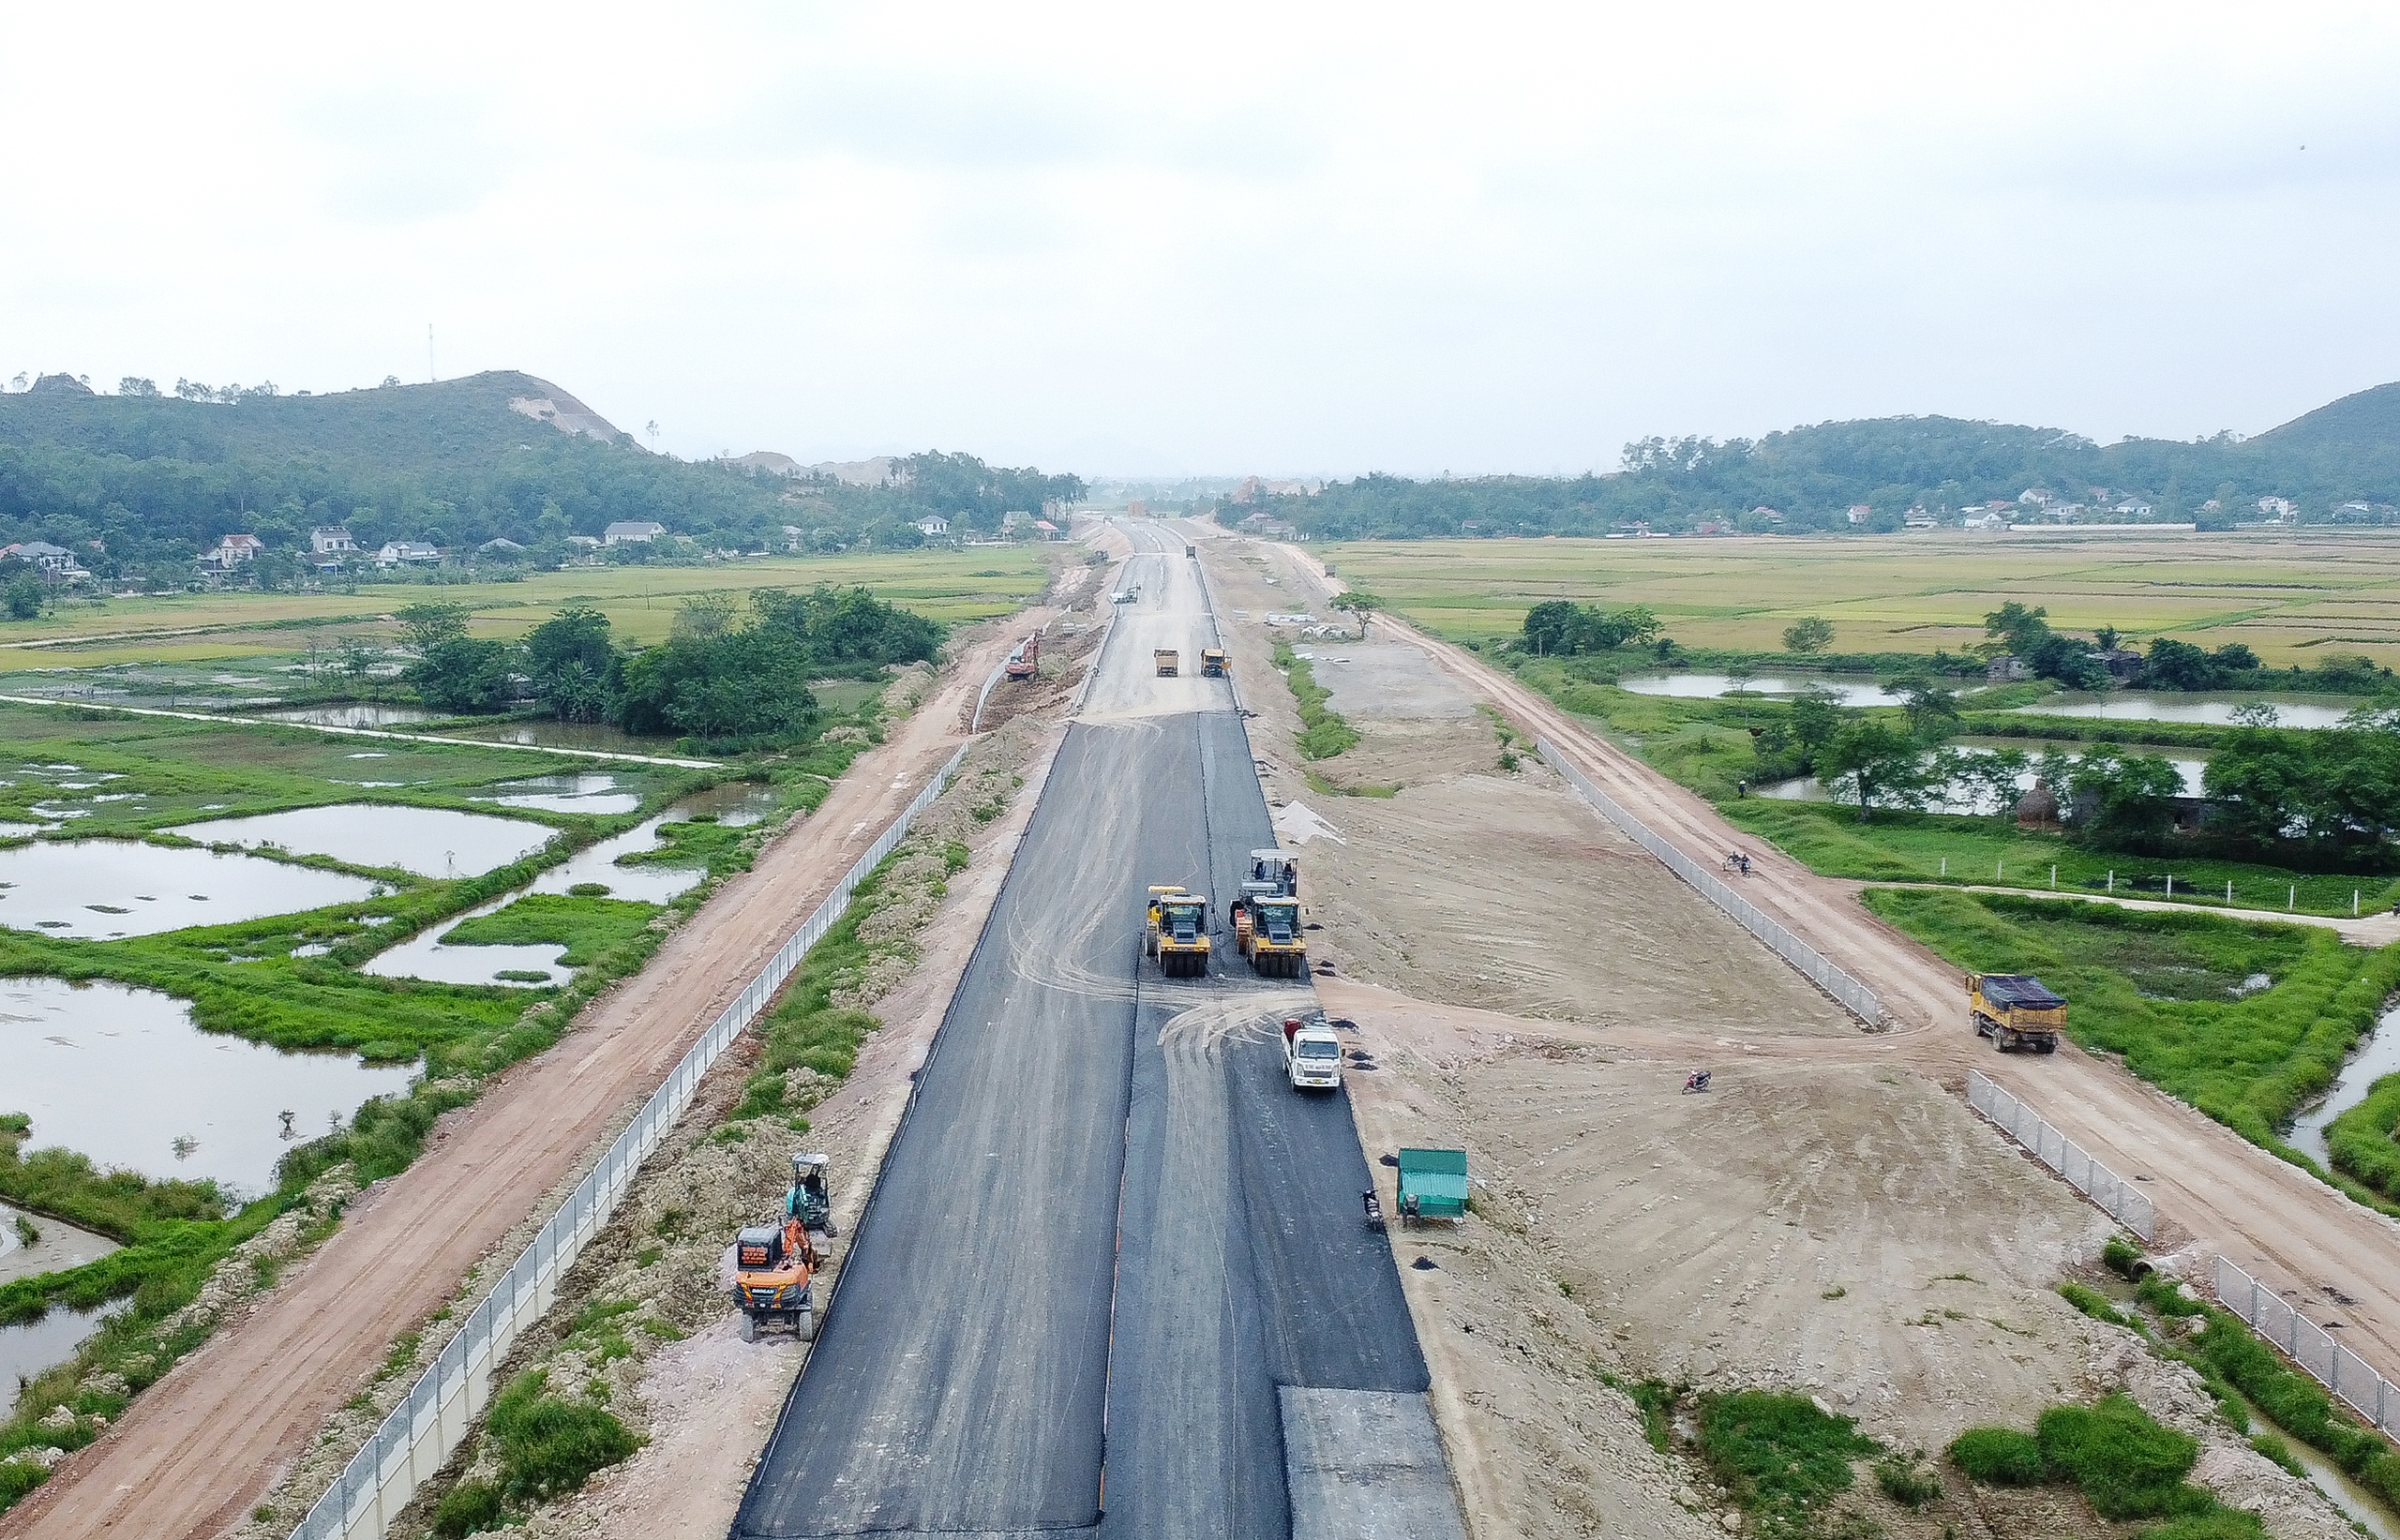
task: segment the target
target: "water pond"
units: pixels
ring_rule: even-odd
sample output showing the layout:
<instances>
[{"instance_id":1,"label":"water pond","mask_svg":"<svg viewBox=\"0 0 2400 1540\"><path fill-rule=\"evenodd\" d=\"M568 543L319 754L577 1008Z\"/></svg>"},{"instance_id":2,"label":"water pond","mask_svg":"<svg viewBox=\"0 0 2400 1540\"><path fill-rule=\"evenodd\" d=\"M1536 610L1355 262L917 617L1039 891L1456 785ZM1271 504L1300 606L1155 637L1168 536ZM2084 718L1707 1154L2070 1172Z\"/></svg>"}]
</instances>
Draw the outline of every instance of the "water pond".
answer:
<instances>
[{"instance_id":1,"label":"water pond","mask_svg":"<svg viewBox=\"0 0 2400 1540\"><path fill-rule=\"evenodd\" d=\"M2194 694L2131 691L2102 696L2065 694L2019 710L2062 717L2216 725L2232 725L2236 709L2262 704L2275 709L2278 725L2300 728L2334 727L2360 702L2335 697L2316 696L2301 697L2233 694Z\"/></svg>"},{"instance_id":2,"label":"water pond","mask_svg":"<svg viewBox=\"0 0 2400 1540\"><path fill-rule=\"evenodd\" d=\"M1993 812L1988 789L1963 778L1943 784L1926 805L1926 811L1948 814L1973 814ZM1802 777L1752 787L1753 795L1778 800L1828 801L1838 799L1813 777ZM2187 754L2163 753L2182 776L2183 795L2200 796L2207 759ZM2039 746L1998 740L1960 740L1950 745L1967 754L1988 755L2010 748L2039 754ZM2016 777L2018 791L2030 790L2036 777L2030 769Z\"/></svg>"},{"instance_id":3,"label":"water pond","mask_svg":"<svg viewBox=\"0 0 2400 1540\"><path fill-rule=\"evenodd\" d=\"M421 708L367 703L348 703L287 710L267 713L277 720L317 725L360 728L383 728L407 725L434 720L434 713Z\"/></svg>"},{"instance_id":4,"label":"water pond","mask_svg":"<svg viewBox=\"0 0 2400 1540\"><path fill-rule=\"evenodd\" d=\"M108 1318L130 1303L121 1299L86 1312L54 1307L39 1319L26 1323L0 1326L0 1418L12 1412L20 1392L20 1379L31 1379L68 1360L82 1342L98 1331Z\"/></svg>"},{"instance_id":5,"label":"water pond","mask_svg":"<svg viewBox=\"0 0 2400 1540\"><path fill-rule=\"evenodd\" d=\"M82 1153L102 1169L124 1167L156 1179L212 1179L232 1191L253 1196L273 1187L275 1165L292 1141L321 1134L370 1097L404 1092L416 1072L413 1067L368 1066L351 1054L292 1054L196 1028L185 1003L161 994L107 982L75 983L42 978L0 979L0 1100L34 1120L27 1150L61 1146ZM288 1139L280 1113L294 1114Z\"/></svg>"},{"instance_id":6,"label":"water pond","mask_svg":"<svg viewBox=\"0 0 2400 1540\"><path fill-rule=\"evenodd\" d=\"M521 745L586 750L639 755L674 755L672 739L635 737L608 725L561 723L550 719L521 719L517 721L462 728L453 736Z\"/></svg>"},{"instance_id":7,"label":"water pond","mask_svg":"<svg viewBox=\"0 0 2400 1540\"><path fill-rule=\"evenodd\" d=\"M171 831L204 843L255 846L272 845L290 851L328 856L355 865L397 868L434 878L476 875L541 849L553 833L547 826L518 819L445 810L375 804L336 804L182 826Z\"/></svg>"},{"instance_id":8,"label":"water pond","mask_svg":"<svg viewBox=\"0 0 2400 1540\"><path fill-rule=\"evenodd\" d=\"M90 939L149 934L202 924L221 924L366 900L381 890L366 878L296 866L259 857L114 840L69 842L43 842L0 850L0 925Z\"/></svg>"},{"instance_id":9,"label":"water pond","mask_svg":"<svg viewBox=\"0 0 2400 1540\"><path fill-rule=\"evenodd\" d=\"M2377 1079L2400 1071L2400 1007L2383 1014L2373 1032L2356 1049L2321 1101L2299 1114L2287 1142L2330 1166L2331 1157L2325 1132L2331 1122L2363 1099Z\"/></svg>"},{"instance_id":10,"label":"water pond","mask_svg":"<svg viewBox=\"0 0 2400 1540\"><path fill-rule=\"evenodd\" d=\"M0 1282L83 1265L119 1248L110 1238L47 1216L32 1214L0 1203ZM34 1240L26 1241L20 1220L34 1233Z\"/></svg>"},{"instance_id":11,"label":"water pond","mask_svg":"<svg viewBox=\"0 0 2400 1540\"><path fill-rule=\"evenodd\" d=\"M1899 696L1869 680L1816 675L1761 675L1746 681L1745 691L1766 695L1797 695L1812 690L1830 693L1840 706L1854 707L1899 704ZM1733 680L1725 673L1676 672L1624 677L1620 687L1636 694L1695 699L1718 698L1733 692Z\"/></svg>"},{"instance_id":12,"label":"water pond","mask_svg":"<svg viewBox=\"0 0 2400 1540\"><path fill-rule=\"evenodd\" d=\"M578 886L596 883L607 888L608 898L666 905L706 878L702 868L652 864L619 866L620 857L657 849L659 826L709 813L736 827L758 821L774 805L772 788L730 782L687 800L629 830L587 847L523 888L426 931L377 955L363 965L363 971L382 976L465 984L517 984L531 987L562 980L570 970L557 961L565 949L552 944L450 946L440 939L458 924L496 911L524 893L565 893ZM542 975L538 977L501 978L502 974Z\"/></svg>"},{"instance_id":13,"label":"water pond","mask_svg":"<svg viewBox=\"0 0 2400 1540\"><path fill-rule=\"evenodd\" d=\"M502 784L498 788L500 795L475 799L506 806L597 815L614 815L633 812L642 800L638 792L621 790L616 777L606 772L548 775Z\"/></svg>"}]
</instances>

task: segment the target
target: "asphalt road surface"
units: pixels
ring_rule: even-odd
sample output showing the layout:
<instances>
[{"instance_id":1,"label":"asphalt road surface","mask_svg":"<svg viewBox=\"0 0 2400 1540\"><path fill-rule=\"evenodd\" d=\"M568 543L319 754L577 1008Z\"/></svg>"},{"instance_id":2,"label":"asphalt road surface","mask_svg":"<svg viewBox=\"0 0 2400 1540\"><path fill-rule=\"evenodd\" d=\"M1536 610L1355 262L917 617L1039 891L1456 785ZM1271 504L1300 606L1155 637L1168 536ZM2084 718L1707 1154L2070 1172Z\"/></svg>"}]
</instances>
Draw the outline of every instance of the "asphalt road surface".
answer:
<instances>
[{"instance_id":1,"label":"asphalt road surface","mask_svg":"<svg viewBox=\"0 0 2400 1540\"><path fill-rule=\"evenodd\" d=\"M1278 1398L1281 1388L1421 1394L1428 1381L1386 1239L1362 1228L1358 1194L1371 1185L1344 1097L1295 1093L1282 1078L1276 1023L1313 1000L1304 982L1260 980L1233 954L1223 911L1252 849L1275 843L1228 687L1195 677L1199 647L1214 643L1197 575L1171 538L1138 523L1126 576L1143 595L1118 614L1080 722L1070 729L1019 854L916 1086L812 1353L757 1469L733 1531L740 1537L1057 1534L1274 1536L1292 1533ZM1144 889L1162 881L1206 889L1216 898L1217 957L1207 979L1167 981L1141 953ZM1181 650L1183 677L1156 677L1153 648Z\"/></svg>"}]
</instances>

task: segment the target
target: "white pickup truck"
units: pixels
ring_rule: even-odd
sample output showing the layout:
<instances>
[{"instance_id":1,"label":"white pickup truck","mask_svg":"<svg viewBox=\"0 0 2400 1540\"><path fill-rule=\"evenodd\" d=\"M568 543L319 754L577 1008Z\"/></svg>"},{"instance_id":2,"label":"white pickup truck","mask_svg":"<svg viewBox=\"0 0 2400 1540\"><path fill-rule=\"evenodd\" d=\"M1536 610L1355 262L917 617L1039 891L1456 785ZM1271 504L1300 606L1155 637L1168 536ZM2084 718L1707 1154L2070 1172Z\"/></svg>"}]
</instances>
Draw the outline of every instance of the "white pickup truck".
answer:
<instances>
[{"instance_id":1,"label":"white pickup truck","mask_svg":"<svg viewBox=\"0 0 2400 1540\"><path fill-rule=\"evenodd\" d=\"M1284 1066L1293 1087L1303 1090L1332 1090L1341 1087L1342 1049L1335 1033L1320 1020L1304 1024L1299 1018L1288 1018L1283 1024Z\"/></svg>"}]
</instances>

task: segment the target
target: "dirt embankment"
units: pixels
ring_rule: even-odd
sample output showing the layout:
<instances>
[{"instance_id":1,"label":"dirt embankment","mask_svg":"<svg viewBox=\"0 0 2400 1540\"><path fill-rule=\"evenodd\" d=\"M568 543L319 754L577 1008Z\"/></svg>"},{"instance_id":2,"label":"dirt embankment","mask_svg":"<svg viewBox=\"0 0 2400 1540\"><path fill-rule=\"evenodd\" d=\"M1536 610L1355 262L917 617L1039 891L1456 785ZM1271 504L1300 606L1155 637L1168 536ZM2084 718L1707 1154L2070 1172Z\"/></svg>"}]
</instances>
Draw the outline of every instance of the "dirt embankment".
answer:
<instances>
[{"instance_id":1,"label":"dirt embankment","mask_svg":"<svg viewBox=\"0 0 2400 1540\"><path fill-rule=\"evenodd\" d=\"M886 879L888 902L859 929L871 952L859 986L834 1002L870 1009L886 1024L867 1039L851 1077L838 1084L795 1071L789 1104L807 1114L807 1133L786 1132L778 1117L746 1122L744 1139L714 1134L756 1064L758 1043L746 1036L713 1071L668 1145L654 1156L608 1230L578 1263L549 1316L516 1351L497 1383L532 1367L547 1370L551 1384L606 1404L646 1442L629 1461L599 1473L581 1492L532 1513L522 1532L535 1537L714 1540L729 1526L757 1456L806 1354L787 1334L742 1342L723 1263L732 1231L778 1213L795 1148L831 1156L838 1226L818 1287L820 1302L838 1285L841 1258L909 1090L1029 815L1063 716L1055 698L983 735L970 751L952 789L921 817ZM446 1477L490 1478L496 1456L478 1439L461 1449ZM396 1534L425 1535L447 1478L415 1502ZM578 1320L613 1309L629 1355L617 1357L606 1332L575 1331ZM954 841L971 852L965 869L952 874L943 850Z\"/></svg>"},{"instance_id":2,"label":"dirt embankment","mask_svg":"<svg viewBox=\"0 0 2400 1540\"><path fill-rule=\"evenodd\" d=\"M1352 1100L1370 1158L1413 1144L1468 1150L1478 1209L1462 1227L1402 1231L1395 1248L1433 1375L1436 1413L1478 1536L1719 1533L1729 1505L1698 1468L1651 1448L1625 1386L1653 1379L1702 1391L1756 1387L1812 1395L1892 1447L1937 1449L1968 1425L2030 1426L2043 1406L2128 1385L2154 1411L2204 1436L2231 1495L2282 1474L2230 1436L2188 1380L2069 1308L2051 1285L2095 1255L2108 1223L1911 1065L1593 814L1518 742L1511 770L1493 717L1411 642L1294 640L1363 741L1331 761L1299 758L1294 701L1270 665L1263 614L1323 603L1270 546L1209 546L1268 794L1287 836L1329 823L1303 847L1312 951L1336 964L1318 988L1330 1012L1356 1020L1370 1065L1350 1069ZM1945 1497L1919 1514L1894 1506L1863 1479L1852 1506L1894 1535L2116 1533L2075 1499L1972 1491L1949 1472ZM2316 1535L2332 1508L2303 1489L2286 1492L2272 1533ZM1390 797L1327 796L1308 783L1397 786ZM1713 1069L1712 1093L1680 1094L1687 1069Z\"/></svg>"}]
</instances>

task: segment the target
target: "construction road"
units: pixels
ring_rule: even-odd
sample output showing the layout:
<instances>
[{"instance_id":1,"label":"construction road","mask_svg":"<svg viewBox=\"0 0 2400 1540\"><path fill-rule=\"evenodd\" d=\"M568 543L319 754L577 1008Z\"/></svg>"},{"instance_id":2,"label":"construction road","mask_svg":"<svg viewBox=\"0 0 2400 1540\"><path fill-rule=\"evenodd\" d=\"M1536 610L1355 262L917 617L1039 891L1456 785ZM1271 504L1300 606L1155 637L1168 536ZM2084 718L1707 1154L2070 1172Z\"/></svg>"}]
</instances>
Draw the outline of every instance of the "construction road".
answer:
<instances>
[{"instance_id":1,"label":"construction road","mask_svg":"<svg viewBox=\"0 0 2400 1540\"><path fill-rule=\"evenodd\" d=\"M2189 1275L2207 1285L2207 1256L2224 1254L2276 1291L2317 1324L2340 1326L2344 1345L2396 1381L2400 1376L2400 1227L2106 1060L2065 1046L2054 1056L1996 1054L1967 1028L1961 973L1926 948L1871 915L1856 899L1859 884L1822 876L1725 822L1708 802L1611 744L1549 699L1464 650L1387 618L1373 623L1423 647L1433 661L1522 727L1547 738L1606 795L1705 867L1735 848L1751 854L1752 873L1739 880L1741 895L1877 992L1891 1023L1888 1032L1854 1040L1809 1039L1780 1050L1797 1055L1898 1058L1955 1085L1969 1067L1979 1069L2113 1171L2152 1197L2163 1232L2183 1252ZM1340 590L1306 552L1280 548L1302 593Z\"/></svg>"},{"instance_id":2,"label":"construction road","mask_svg":"<svg viewBox=\"0 0 2400 1540\"><path fill-rule=\"evenodd\" d=\"M1198 650L1215 641L1196 565L1154 527L1137 524L1118 584L1138 584L1139 601L1120 606L1012 869L916 1084L812 1352L757 1469L733 1531L737 1536L1286 1535L1311 1493L1287 1489L1286 1468L1312 1471L1311 1441L1396 1414L1416 1437L1418 1465L1388 1486L1448 1509L1425 1533L1459 1533L1423 1394L1428 1379L1386 1239L1359 1222L1368 1172L1343 1096L1301 1096L1282 1081L1275 1022L1314 1002L1304 983L1258 980L1232 952L1223 911L1252 848L1275 843L1228 685L1197 678ZM1207 979L1167 981L1142 957L1140 908L1148 885L1171 881L1214 895L1217 957ZM1153 648L1179 650L1183 675L1157 677Z\"/></svg>"}]
</instances>

